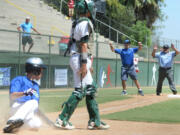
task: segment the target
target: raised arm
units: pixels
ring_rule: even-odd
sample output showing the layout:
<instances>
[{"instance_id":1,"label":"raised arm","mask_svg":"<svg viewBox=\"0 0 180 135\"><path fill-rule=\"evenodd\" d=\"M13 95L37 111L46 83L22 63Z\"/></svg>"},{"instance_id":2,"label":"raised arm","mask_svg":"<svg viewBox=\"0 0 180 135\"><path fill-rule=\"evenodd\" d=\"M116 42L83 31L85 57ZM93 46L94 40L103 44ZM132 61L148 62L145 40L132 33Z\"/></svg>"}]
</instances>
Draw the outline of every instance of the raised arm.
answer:
<instances>
[{"instance_id":1,"label":"raised arm","mask_svg":"<svg viewBox=\"0 0 180 135\"><path fill-rule=\"evenodd\" d=\"M142 43L140 42L138 42L138 51L142 50Z\"/></svg>"},{"instance_id":2,"label":"raised arm","mask_svg":"<svg viewBox=\"0 0 180 135\"><path fill-rule=\"evenodd\" d=\"M175 52L177 56L180 52L174 47L174 44L171 44L171 47Z\"/></svg>"},{"instance_id":3,"label":"raised arm","mask_svg":"<svg viewBox=\"0 0 180 135\"><path fill-rule=\"evenodd\" d=\"M155 54L158 48L157 45L154 45L152 53L152 57L155 57Z\"/></svg>"},{"instance_id":4,"label":"raised arm","mask_svg":"<svg viewBox=\"0 0 180 135\"><path fill-rule=\"evenodd\" d=\"M114 50L114 46L113 48L112 43L109 43L110 48L112 52L116 52Z\"/></svg>"}]
</instances>

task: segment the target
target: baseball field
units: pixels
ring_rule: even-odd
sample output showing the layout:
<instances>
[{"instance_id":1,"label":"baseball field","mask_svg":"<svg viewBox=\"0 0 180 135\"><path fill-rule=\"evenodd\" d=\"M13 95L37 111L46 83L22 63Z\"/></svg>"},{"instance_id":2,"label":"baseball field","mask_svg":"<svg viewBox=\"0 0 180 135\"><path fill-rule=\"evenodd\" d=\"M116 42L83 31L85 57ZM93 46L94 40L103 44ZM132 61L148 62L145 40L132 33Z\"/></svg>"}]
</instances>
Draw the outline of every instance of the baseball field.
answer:
<instances>
[{"instance_id":1,"label":"baseball field","mask_svg":"<svg viewBox=\"0 0 180 135\"><path fill-rule=\"evenodd\" d=\"M15 134L20 135L65 135L104 135L161 135L180 135L180 100L179 95L175 96L167 96L172 94L171 93L168 87L163 87L163 96L155 96L155 87L144 87L143 89L146 96L138 96L136 88L130 87L128 89L128 95L124 96L120 96L121 88L117 88L99 89L97 96L97 100L99 104L101 119L110 125L110 129L106 130L87 130L88 115L85 104L84 100L81 101L77 109L74 113L70 121L77 127L73 130L62 130L49 126L45 120L43 120L43 125L38 131L34 130L29 130L23 127ZM72 91L72 89L47 89L41 90L40 103L40 109L50 120L54 122L58 116L59 112L60 112L62 103L68 98ZM0 100L1 104L0 111L1 112L0 119L0 134L3 134L2 129L8 117L9 107L9 101L8 90L2 90L0 93ZM178 90L180 87L177 87Z\"/></svg>"}]
</instances>

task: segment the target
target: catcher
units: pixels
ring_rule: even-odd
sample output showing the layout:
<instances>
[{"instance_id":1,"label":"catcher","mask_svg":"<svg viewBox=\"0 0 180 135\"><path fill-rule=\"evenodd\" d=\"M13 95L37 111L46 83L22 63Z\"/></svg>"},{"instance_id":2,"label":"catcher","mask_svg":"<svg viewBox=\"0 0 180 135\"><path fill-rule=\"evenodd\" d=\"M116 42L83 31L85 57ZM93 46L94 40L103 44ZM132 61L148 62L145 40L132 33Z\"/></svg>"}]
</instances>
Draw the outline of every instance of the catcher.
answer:
<instances>
[{"instance_id":1,"label":"catcher","mask_svg":"<svg viewBox=\"0 0 180 135\"><path fill-rule=\"evenodd\" d=\"M93 1L89 0L77 0L75 4L75 7L76 15L78 19L73 22L71 33L71 43L69 47L70 56L70 65L73 71L74 81L74 86L75 90L73 91L71 96L69 98L64 104L63 110L57 119L55 123L55 126L59 128L66 129L73 129L75 128L69 121L70 118L77 106L80 101L85 97L86 97L86 102L87 108L89 115L88 127L87 128L91 130L94 129L108 129L109 125L106 124L100 120L99 110L98 107L97 103L95 99L95 94L97 90L96 86L93 83L93 79L91 73L91 69L92 63L89 57L88 52L89 44L88 42L91 34L93 34L94 29L93 25L95 12L94 3Z\"/></svg>"}]
</instances>

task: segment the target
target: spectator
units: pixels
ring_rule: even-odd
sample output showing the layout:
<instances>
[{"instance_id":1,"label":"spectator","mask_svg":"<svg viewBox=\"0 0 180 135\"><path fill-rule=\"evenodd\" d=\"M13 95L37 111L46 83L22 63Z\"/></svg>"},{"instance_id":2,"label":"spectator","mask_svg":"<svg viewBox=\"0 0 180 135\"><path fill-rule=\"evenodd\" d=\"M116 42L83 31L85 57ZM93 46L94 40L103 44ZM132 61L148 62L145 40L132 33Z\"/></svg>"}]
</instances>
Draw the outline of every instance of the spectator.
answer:
<instances>
[{"instance_id":1,"label":"spectator","mask_svg":"<svg viewBox=\"0 0 180 135\"><path fill-rule=\"evenodd\" d=\"M68 4L69 10L69 17L72 17L74 13L74 0L69 0Z\"/></svg>"},{"instance_id":2,"label":"spectator","mask_svg":"<svg viewBox=\"0 0 180 135\"><path fill-rule=\"evenodd\" d=\"M28 50L28 54L30 52L31 48L32 48L34 43L33 44L33 40L30 33L31 33L31 29L37 33L40 34L35 28L33 28L32 24L30 22L30 17L26 17L24 24L23 22L18 28L17 26L17 30L20 32L22 28L22 30L24 32L25 32L24 34L23 32L22 38L23 52L25 52L25 47L27 43L30 45Z\"/></svg>"}]
</instances>

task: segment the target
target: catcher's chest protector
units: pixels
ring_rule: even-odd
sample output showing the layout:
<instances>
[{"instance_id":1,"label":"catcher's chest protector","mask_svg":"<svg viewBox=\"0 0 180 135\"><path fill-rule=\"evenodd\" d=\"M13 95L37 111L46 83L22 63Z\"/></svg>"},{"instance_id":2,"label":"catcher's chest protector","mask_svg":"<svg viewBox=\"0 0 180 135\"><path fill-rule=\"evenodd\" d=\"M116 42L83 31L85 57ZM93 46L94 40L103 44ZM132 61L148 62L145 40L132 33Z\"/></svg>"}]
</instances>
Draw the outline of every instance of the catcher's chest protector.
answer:
<instances>
[{"instance_id":1,"label":"catcher's chest protector","mask_svg":"<svg viewBox=\"0 0 180 135\"><path fill-rule=\"evenodd\" d=\"M90 19L85 17L80 17L82 18L79 18L74 26L75 27L71 29L73 30L72 32L73 34L71 35L74 35L74 30L76 28L77 24L82 23L80 22L87 21L88 23L88 27L90 35L89 34L88 41L88 53L91 54L92 54L92 52L94 41L94 28L92 23ZM79 53L81 52L81 45L80 47L81 41L76 41L76 46Z\"/></svg>"}]
</instances>

